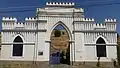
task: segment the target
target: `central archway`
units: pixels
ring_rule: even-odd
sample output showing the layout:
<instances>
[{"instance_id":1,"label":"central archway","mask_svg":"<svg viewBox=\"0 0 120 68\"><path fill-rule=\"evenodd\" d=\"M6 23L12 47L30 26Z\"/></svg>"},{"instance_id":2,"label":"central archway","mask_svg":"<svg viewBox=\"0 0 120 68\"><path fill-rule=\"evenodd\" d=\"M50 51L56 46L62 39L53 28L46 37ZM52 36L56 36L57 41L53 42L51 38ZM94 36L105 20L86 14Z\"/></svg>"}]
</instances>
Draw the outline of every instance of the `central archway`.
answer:
<instances>
[{"instance_id":1,"label":"central archway","mask_svg":"<svg viewBox=\"0 0 120 68\"><path fill-rule=\"evenodd\" d=\"M70 46L69 41L70 39L68 31L67 31L63 25L59 24L53 29L53 30L50 37L51 42L50 47L50 64L70 64Z\"/></svg>"}]
</instances>

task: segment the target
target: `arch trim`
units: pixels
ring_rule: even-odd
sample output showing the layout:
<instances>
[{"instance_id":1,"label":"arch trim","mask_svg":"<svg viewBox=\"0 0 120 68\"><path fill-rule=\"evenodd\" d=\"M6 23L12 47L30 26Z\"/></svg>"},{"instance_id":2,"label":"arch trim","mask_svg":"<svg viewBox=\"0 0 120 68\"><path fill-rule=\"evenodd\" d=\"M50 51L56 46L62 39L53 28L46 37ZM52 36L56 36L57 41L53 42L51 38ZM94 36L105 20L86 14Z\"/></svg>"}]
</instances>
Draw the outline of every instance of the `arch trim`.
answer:
<instances>
[{"instance_id":1,"label":"arch trim","mask_svg":"<svg viewBox=\"0 0 120 68\"><path fill-rule=\"evenodd\" d=\"M52 28L51 27L50 35L51 37L51 34L55 27L59 26L57 25L62 25L68 33L69 37L69 40L72 40L72 36L71 32L67 26L61 21L57 22L59 23L54 24ZM49 40L50 40L50 39L49 38Z\"/></svg>"},{"instance_id":2,"label":"arch trim","mask_svg":"<svg viewBox=\"0 0 120 68\"><path fill-rule=\"evenodd\" d=\"M105 42L107 45L108 43L108 42L106 38L101 35L100 35L95 39L94 43L96 44L97 40L101 37Z\"/></svg>"},{"instance_id":3,"label":"arch trim","mask_svg":"<svg viewBox=\"0 0 120 68\"><path fill-rule=\"evenodd\" d=\"M14 36L12 40L13 43L14 41L17 36L21 37L22 41L23 39L23 44L25 42L24 39L24 37L22 35L18 34Z\"/></svg>"}]
</instances>

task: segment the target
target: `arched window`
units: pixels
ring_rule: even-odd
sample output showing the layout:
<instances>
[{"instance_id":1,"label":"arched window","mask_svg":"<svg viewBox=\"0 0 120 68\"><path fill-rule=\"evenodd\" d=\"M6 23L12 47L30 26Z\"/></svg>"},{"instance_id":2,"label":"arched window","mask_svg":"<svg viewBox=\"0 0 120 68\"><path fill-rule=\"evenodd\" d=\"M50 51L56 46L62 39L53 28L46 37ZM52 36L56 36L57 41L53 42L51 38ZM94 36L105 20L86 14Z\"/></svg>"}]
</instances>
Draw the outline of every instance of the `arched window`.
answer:
<instances>
[{"instance_id":1,"label":"arched window","mask_svg":"<svg viewBox=\"0 0 120 68\"><path fill-rule=\"evenodd\" d=\"M97 56L98 57L106 57L106 44L104 40L102 40L104 39L100 37L100 39L99 37L96 43Z\"/></svg>"},{"instance_id":2,"label":"arched window","mask_svg":"<svg viewBox=\"0 0 120 68\"><path fill-rule=\"evenodd\" d=\"M22 56L23 54L23 41L21 37L19 36L18 36L14 39L13 46L13 56Z\"/></svg>"}]
</instances>

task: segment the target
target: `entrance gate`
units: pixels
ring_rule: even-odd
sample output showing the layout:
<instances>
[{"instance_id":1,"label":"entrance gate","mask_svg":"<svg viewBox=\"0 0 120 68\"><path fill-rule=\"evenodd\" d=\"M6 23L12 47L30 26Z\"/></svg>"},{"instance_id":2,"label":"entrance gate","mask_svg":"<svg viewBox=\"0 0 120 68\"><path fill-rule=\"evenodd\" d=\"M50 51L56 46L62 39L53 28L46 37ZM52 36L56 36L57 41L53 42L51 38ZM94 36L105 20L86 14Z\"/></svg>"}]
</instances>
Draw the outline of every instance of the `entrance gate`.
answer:
<instances>
[{"instance_id":1,"label":"entrance gate","mask_svg":"<svg viewBox=\"0 0 120 68\"><path fill-rule=\"evenodd\" d=\"M54 28L54 29L51 34L51 38L50 51L50 59L49 63L52 64L70 64L70 53L69 40L69 36L67 30L65 30L65 28L60 24L58 25Z\"/></svg>"},{"instance_id":2,"label":"entrance gate","mask_svg":"<svg viewBox=\"0 0 120 68\"><path fill-rule=\"evenodd\" d=\"M60 51L59 50L54 53L50 53L50 64L60 64Z\"/></svg>"},{"instance_id":3,"label":"entrance gate","mask_svg":"<svg viewBox=\"0 0 120 68\"><path fill-rule=\"evenodd\" d=\"M60 52L62 51L60 50L59 49L54 52L50 52L50 64L70 64L70 51L68 46L68 48L65 53L65 51Z\"/></svg>"}]
</instances>

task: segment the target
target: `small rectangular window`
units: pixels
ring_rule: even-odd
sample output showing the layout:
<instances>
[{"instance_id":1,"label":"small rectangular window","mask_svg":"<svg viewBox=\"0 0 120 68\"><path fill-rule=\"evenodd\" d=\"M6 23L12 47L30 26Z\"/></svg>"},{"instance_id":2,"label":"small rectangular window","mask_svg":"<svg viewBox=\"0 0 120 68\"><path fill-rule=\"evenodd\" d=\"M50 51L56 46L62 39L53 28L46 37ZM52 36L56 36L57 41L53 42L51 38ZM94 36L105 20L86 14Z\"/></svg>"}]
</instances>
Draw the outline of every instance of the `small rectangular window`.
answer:
<instances>
[{"instance_id":1,"label":"small rectangular window","mask_svg":"<svg viewBox=\"0 0 120 68\"><path fill-rule=\"evenodd\" d=\"M43 52L38 52L38 55L43 55Z\"/></svg>"}]
</instances>

